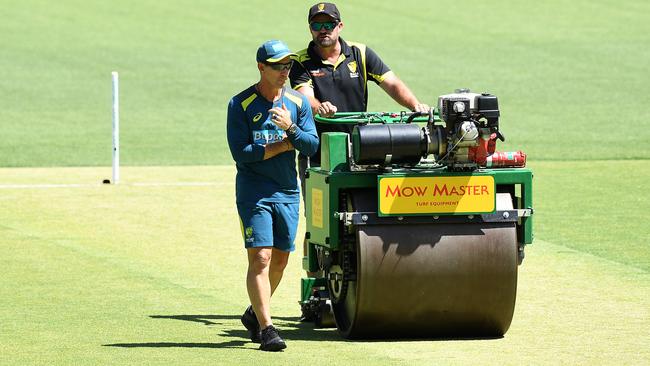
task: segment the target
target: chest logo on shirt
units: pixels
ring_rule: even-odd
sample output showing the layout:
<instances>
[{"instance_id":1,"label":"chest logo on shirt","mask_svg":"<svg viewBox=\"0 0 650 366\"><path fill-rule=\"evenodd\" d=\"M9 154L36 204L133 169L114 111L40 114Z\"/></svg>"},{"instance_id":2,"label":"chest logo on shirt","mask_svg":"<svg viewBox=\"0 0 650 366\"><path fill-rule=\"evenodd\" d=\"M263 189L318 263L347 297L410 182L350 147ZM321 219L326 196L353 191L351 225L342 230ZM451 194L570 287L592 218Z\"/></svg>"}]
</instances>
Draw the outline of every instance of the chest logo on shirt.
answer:
<instances>
[{"instance_id":1,"label":"chest logo on shirt","mask_svg":"<svg viewBox=\"0 0 650 366\"><path fill-rule=\"evenodd\" d=\"M281 141L285 136L285 131L277 129L278 130L252 130L253 139L253 143L261 145L266 145L274 142Z\"/></svg>"},{"instance_id":2,"label":"chest logo on shirt","mask_svg":"<svg viewBox=\"0 0 650 366\"><path fill-rule=\"evenodd\" d=\"M348 63L347 66L350 71L350 77L353 78L357 78L359 77L359 73L357 71L357 65L356 61L352 61Z\"/></svg>"},{"instance_id":3,"label":"chest logo on shirt","mask_svg":"<svg viewBox=\"0 0 650 366\"><path fill-rule=\"evenodd\" d=\"M325 76L325 73L319 69L314 69L316 70L309 70L310 73L312 77L320 77Z\"/></svg>"},{"instance_id":4,"label":"chest logo on shirt","mask_svg":"<svg viewBox=\"0 0 650 366\"><path fill-rule=\"evenodd\" d=\"M252 120L254 123L259 121L261 119L262 115L262 113L260 112L258 113L254 116Z\"/></svg>"}]
</instances>

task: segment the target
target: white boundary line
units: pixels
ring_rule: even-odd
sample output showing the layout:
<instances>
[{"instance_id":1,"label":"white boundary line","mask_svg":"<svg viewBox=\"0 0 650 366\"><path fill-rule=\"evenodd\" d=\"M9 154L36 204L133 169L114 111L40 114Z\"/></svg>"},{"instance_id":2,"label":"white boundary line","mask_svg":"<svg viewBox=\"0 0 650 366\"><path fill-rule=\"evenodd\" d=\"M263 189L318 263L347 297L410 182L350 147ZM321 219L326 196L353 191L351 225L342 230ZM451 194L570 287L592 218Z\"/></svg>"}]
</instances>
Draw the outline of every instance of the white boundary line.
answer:
<instances>
[{"instance_id":1,"label":"white boundary line","mask_svg":"<svg viewBox=\"0 0 650 366\"><path fill-rule=\"evenodd\" d=\"M213 182L171 182L167 183L159 182L145 182L141 183L121 183L120 185L126 186L143 187L194 187L211 186L234 185L234 182L223 183ZM89 188L93 187L110 186L107 184L97 183L95 184L0 184L0 189L41 189L64 188Z\"/></svg>"},{"instance_id":2,"label":"white boundary line","mask_svg":"<svg viewBox=\"0 0 650 366\"><path fill-rule=\"evenodd\" d=\"M150 182L148 183L132 183L126 185L139 186L213 186L226 185L230 184L234 185L234 182L223 183L213 182L178 182L162 183Z\"/></svg>"},{"instance_id":3,"label":"white boundary line","mask_svg":"<svg viewBox=\"0 0 650 366\"><path fill-rule=\"evenodd\" d=\"M6 184L0 185L0 189L20 189L41 188L71 188L90 187L94 187L101 186L101 184L96 184Z\"/></svg>"}]
</instances>

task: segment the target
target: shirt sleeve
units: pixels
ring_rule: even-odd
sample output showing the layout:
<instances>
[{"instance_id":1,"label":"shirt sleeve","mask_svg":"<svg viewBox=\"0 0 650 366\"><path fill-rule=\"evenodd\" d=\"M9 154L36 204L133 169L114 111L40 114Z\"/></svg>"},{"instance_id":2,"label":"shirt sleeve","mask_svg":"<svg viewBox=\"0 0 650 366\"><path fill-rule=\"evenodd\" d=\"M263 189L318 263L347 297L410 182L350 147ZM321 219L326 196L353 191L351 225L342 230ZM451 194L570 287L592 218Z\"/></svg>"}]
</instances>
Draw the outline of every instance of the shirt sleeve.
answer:
<instances>
[{"instance_id":1,"label":"shirt sleeve","mask_svg":"<svg viewBox=\"0 0 650 366\"><path fill-rule=\"evenodd\" d=\"M378 84L382 83L385 78L387 73L391 71L389 67L385 64L373 50L369 48L366 48L366 65L368 80L371 80Z\"/></svg>"},{"instance_id":2,"label":"shirt sleeve","mask_svg":"<svg viewBox=\"0 0 650 366\"><path fill-rule=\"evenodd\" d=\"M318 151L319 141L314 122L312 111L310 105L306 96L301 95L302 101L297 118L297 129L295 134L287 136L297 150L304 155L308 156L312 156Z\"/></svg>"},{"instance_id":3,"label":"shirt sleeve","mask_svg":"<svg viewBox=\"0 0 650 366\"><path fill-rule=\"evenodd\" d=\"M289 75L290 83L291 87L295 90L305 86L308 87L313 88L313 85L311 77L305 67L299 62L294 60L294 64L290 71Z\"/></svg>"},{"instance_id":4,"label":"shirt sleeve","mask_svg":"<svg viewBox=\"0 0 650 366\"><path fill-rule=\"evenodd\" d=\"M242 163L246 163L264 160L264 154L265 150L264 146L257 144L253 144L250 139L251 133L246 119L246 115L240 104L232 98L228 106L227 119L227 138L231 154L235 162Z\"/></svg>"}]
</instances>

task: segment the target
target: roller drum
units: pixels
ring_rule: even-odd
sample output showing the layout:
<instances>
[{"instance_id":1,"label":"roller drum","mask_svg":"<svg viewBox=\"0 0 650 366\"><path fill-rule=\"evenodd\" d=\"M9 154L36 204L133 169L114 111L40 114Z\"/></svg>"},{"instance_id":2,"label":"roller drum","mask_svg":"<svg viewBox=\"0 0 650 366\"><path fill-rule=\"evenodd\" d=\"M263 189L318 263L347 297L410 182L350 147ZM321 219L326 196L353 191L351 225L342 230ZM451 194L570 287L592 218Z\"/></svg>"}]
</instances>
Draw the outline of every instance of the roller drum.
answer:
<instances>
[{"instance_id":1,"label":"roller drum","mask_svg":"<svg viewBox=\"0 0 650 366\"><path fill-rule=\"evenodd\" d=\"M346 338L452 337L487 337L503 335L509 329L515 305L517 274L517 248L515 223L477 223L473 224L453 224L360 226L356 233L356 279L347 282L347 294L342 301L334 305L334 312L339 330ZM512 208L510 195L498 194L497 206L503 209Z\"/></svg>"}]
</instances>

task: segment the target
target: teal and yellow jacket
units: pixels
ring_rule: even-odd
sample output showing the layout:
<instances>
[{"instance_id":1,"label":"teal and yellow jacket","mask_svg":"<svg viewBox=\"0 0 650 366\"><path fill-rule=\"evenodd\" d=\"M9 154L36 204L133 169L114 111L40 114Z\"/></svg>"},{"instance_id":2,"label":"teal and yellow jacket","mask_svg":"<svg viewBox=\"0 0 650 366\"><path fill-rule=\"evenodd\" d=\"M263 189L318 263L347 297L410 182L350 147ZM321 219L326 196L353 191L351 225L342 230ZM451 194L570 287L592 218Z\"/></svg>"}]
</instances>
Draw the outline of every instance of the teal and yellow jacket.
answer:
<instances>
[{"instance_id":1,"label":"teal and yellow jacket","mask_svg":"<svg viewBox=\"0 0 650 366\"><path fill-rule=\"evenodd\" d=\"M274 102L270 102L258 93L253 85L235 96L229 101L227 120L227 138L230 150L237 167L236 188L236 203L260 202L258 201L293 203L300 202L300 193L295 162L296 150L307 156L311 156L317 151L319 143L309 102L305 96L289 88L285 88L280 99ZM283 103L290 112L292 121L298 128L294 134L287 136L285 131L275 125L270 119L268 110ZM266 144L281 140L288 136L295 149L277 155L264 161L264 148Z\"/></svg>"}]
</instances>

